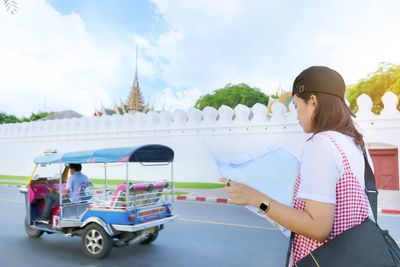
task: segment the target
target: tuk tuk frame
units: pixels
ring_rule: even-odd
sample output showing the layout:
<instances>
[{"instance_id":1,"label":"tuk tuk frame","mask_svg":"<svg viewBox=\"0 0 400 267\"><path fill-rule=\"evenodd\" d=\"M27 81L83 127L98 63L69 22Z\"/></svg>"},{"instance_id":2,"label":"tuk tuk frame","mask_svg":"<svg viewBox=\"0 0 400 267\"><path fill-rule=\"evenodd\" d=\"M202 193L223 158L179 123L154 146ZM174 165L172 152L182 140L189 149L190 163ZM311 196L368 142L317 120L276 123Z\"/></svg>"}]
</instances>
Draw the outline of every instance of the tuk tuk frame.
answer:
<instances>
[{"instance_id":1,"label":"tuk tuk frame","mask_svg":"<svg viewBox=\"0 0 400 267\"><path fill-rule=\"evenodd\" d=\"M102 258L108 255L113 244L129 244L139 242L145 244L151 243L157 238L159 230L163 229L165 223L174 221L177 216L172 214L174 187L173 161L174 153L171 148L161 145L145 145L138 147L112 148L86 151L72 152L62 154L58 153L46 154L35 158L35 166L26 186L19 190L25 194L26 210L25 228L29 236L36 238L45 232L50 233L61 233L71 236L82 236L85 253L91 258ZM67 165L62 171L63 164L69 165L73 163L85 164L98 163L104 163L104 197L106 203L110 197L120 208L103 206L97 209L89 204L78 219L67 219L64 214L65 208L75 203L63 203L64 198L62 192L63 184L68 173ZM60 164L60 174L58 185L60 192L59 217L53 218L53 227L36 224L32 217L31 210L32 192L31 188L34 175L39 165L45 166L49 164ZM171 197L171 203L168 202L168 195L162 195L163 190L168 187L169 182L151 183L144 182L140 183L129 183L129 166L131 162L140 164L144 166L161 166L170 165ZM109 194L107 178L107 163L121 162L126 165L125 194L121 183L120 197ZM86 229L90 225L96 233L105 233L104 240L104 245L101 251L89 251L88 246L88 238ZM91 197L91 204L102 198L96 192L85 197ZM148 188L153 190L157 187L156 192L148 193ZM149 216L140 218L139 214L150 214ZM54 219L59 220L59 226L54 224ZM137 197L147 200L138 201ZM117 203L125 201L125 204ZM135 190L141 188L146 190ZM112 239L117 239L116 243Z\"/></svg>"}]
</instances>

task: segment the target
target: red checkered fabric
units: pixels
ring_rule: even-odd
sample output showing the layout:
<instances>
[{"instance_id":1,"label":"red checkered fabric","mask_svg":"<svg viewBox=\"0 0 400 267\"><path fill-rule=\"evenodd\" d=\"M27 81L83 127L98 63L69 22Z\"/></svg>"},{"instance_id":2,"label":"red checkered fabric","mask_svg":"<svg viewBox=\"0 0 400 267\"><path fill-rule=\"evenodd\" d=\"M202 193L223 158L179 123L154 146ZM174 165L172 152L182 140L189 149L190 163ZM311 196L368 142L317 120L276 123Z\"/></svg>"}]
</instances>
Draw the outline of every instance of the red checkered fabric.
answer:
<instances>
[{"instance_id":1,"label":"red checkered fabric","mask_svg":"<svg viewBox=\"0 0 400 267\"><path fill-rule=\"evenodd\" d=\"M311 238L301 235L295 234L292 244L291 253L291 266L317 248L348 229L353 227L363 222L369 215L369 202L366 194L359 182L357 178L353 173L347 158L343 151L333 138L328 133L318 133L328 138L340 152L344 169L343 174L336 185L336 202L334 220L331 233L325 242L320 242ZM305 210L305 202L301 200L297 199L297 195L301 181L301 175L299 174L294 185L294 208L301 210Z\"/></svg>"}]
</instances>

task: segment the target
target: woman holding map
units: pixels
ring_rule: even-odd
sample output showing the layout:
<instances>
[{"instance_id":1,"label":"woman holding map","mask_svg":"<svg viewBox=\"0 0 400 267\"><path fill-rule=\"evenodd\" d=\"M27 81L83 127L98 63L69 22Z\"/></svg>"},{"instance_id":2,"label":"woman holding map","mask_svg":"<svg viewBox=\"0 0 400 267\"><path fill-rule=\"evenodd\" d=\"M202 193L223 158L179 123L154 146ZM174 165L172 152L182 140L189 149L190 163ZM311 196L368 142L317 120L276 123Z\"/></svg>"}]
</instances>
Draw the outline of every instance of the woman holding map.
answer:
<instances>
[{"instance_id":1,"label":"woman holding map","mask_svg":"<svg viewBox=\"0 0 400 267\"><path fill-rule=\"evenodd\" d=\"M311 138L307 141L301 158L301 168L294 187L293 207L285 206L266 195L246 185L223 178L219 180L227 185L224 190L230 194L231 203L239 205L251 205L260 209L271 219L294 233L291 249L290 267L317 248L346 230L363 222L369 215L369 203L364 188L364 160L363 151L365 147L362 134L356 129L352 119L353 114L344 101L345 87L344 81L340 74L330 68L319 66L313 66L303 71L294 81L292 92L299 122L305 133L313 133Z\"/></svg>"}]
</instances>

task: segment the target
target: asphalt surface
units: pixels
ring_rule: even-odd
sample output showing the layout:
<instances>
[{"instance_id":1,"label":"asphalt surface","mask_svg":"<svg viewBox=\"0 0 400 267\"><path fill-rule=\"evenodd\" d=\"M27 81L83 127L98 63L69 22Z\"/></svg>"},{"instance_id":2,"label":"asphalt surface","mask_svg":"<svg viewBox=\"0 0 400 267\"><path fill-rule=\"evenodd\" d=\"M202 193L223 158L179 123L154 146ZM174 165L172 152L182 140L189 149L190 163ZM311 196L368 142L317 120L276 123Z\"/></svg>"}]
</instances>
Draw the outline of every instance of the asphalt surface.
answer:
<instances>
[{"instance_id":1,"label":"asphalt surface","mask_svg":"<svg viewBox=\"0 0 400 267\"><path fill-rule=\"evenodd\" d=\"M253 214L243 207L238 207L233 205L175 201L175 213L179 215L179 219L166 225L155 242L149 245L135 245L113 249L108 258L100 260L93 260L86 257L83 252L80 237L67 237L61 234L45 234L38 239L31 239L25 234L23 223L25 212L23 197L15 188L0 187L0 211L3 216L0 222L0 266L7 266L102 266L110 266L128 264L128 266L249 266L283 266L285 257L288 240L279 232L273 229L269 222Z\"/></svg>"},{"instance_id":2,"label":"asphalt surface","mask_svg":"<svg viewBox=\"0 0 400 267\"><path fill-rule=\"evenodd\" d=\"M269 222L249 212L246 208L225 204L217 204L179 201L175 201L175 213L180 216L178 220L166 225L155 242L149 245L135 245L113 249L108 258L100 260L93 260L86 257L83 252L80 237L67 237L61 234L44 234L40 239L31 239L25 234L23 223L25 212L23 197L15 188L0 187L0 213L2 214L0 222L0 266L9 266L113 266L117 265L140 266L227 266L284 266L288 240L279 232L274 229ZM387 216L381 215L379 221L382 228L388 228L395 240L400 241L400 216Z\"/></svg>"}]
</instances>

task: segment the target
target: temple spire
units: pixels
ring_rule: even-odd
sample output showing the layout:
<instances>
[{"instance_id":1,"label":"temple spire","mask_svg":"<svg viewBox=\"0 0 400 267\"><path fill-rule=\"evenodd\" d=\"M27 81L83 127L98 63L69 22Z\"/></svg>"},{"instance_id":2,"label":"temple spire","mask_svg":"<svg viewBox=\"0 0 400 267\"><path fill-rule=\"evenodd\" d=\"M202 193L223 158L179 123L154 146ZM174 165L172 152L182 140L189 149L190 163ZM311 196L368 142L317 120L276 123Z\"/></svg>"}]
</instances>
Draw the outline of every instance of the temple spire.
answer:
<instances>
[{"instance_id":1,"label":"temple spire","mask_svg":"<svg viewBox=\"0 0 400 267\"><path fill-rule=\"evenodd\" d=\"M103 103L101 103L101 112L96 109L94 114L95 116L110 115L117 114L122 115L127 113L131 113L133 114L137 112L148 112L154 109L147 104L144 103L143 96L139 85L138 76L138 48L137 44L136 47L135 64L136 62L135 71L135 75L132 87L131 86L129 96L123 104L120 98L121 103L118 107L114 99L114 109L108 109L104 108Z\"/></svg>"},{"instance_id":2,"label":"temple spire","mask_svg":"<svg viewBox=\"0 0 400 267\"><path fill-rule=\"evenodd\" d=\"M136 63L135 78L133 87L139 87L138 80L138 71L137 64L138 52L138 48L136 44Z\"/></svg>"},{"instance_id":3,"label":"temple spire","mask_svg":"<svg viewBox=\"0 0 400 267\"><path fill-rule=\"evenodd\" d=\"M137 67L138 49L136 44L136 64L135 77L131 91L130 95L126 102L127 108L129 112L143 111L145 107L142 94L140 90L138 79L138 65Z\"/></svg>"}]
</instances>

